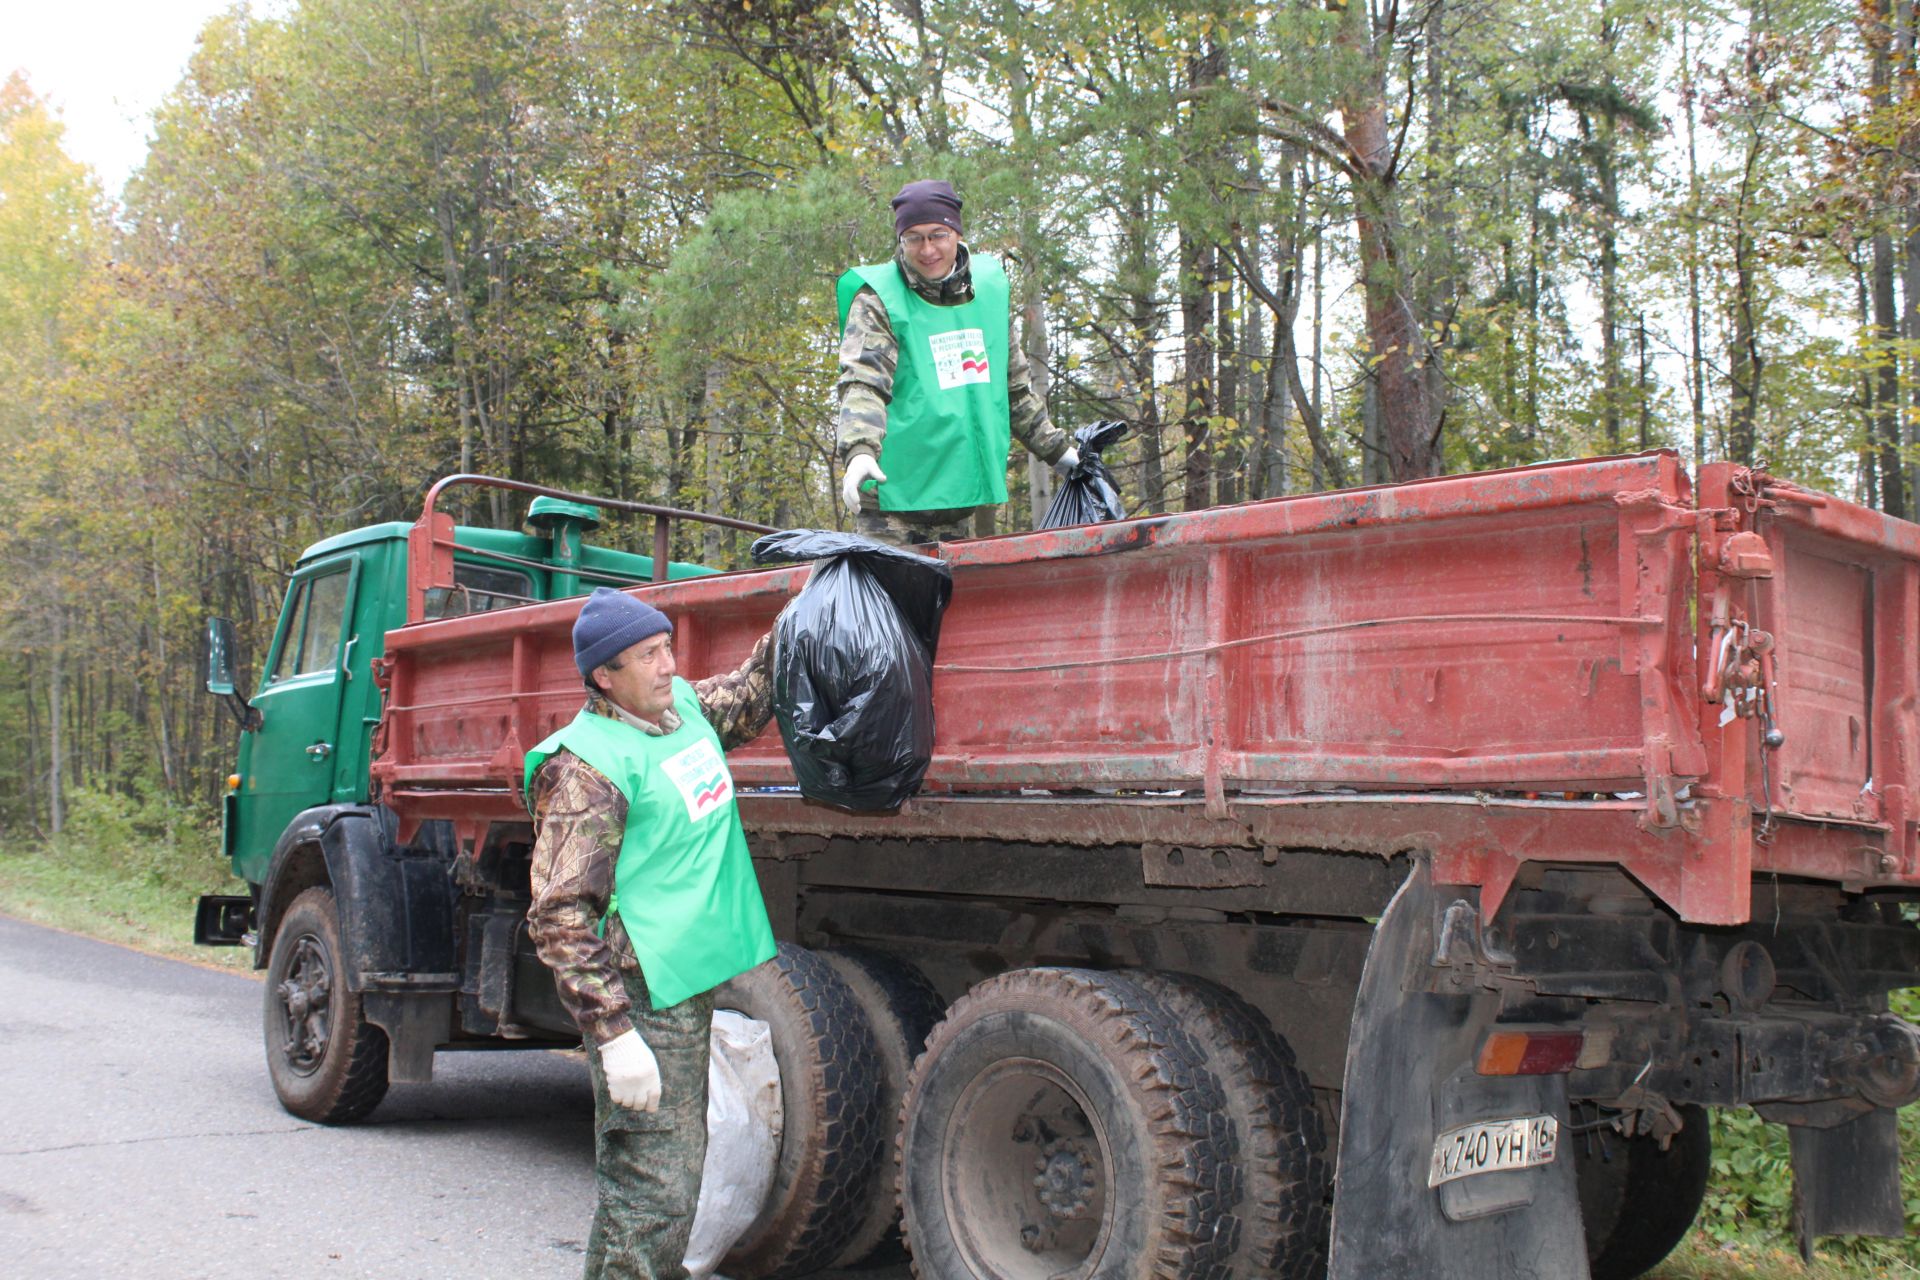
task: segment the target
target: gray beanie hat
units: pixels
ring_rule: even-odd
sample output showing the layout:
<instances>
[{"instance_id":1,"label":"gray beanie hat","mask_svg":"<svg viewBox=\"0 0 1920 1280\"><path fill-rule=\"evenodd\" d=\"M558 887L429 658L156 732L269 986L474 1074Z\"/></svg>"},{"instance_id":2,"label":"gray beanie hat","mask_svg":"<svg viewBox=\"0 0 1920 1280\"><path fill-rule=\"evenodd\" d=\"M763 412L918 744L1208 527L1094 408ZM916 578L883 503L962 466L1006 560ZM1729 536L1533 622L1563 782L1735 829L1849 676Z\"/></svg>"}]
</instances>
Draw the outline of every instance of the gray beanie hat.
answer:
<instances>
[{"instance_id":1,"label":"gray beanie hat","mask_svg":"<svg viewBox=\"0 0 1920 1280\"><path fill-rule=\"evenodd\" d=\"M598 587L581 610L572 632L576 663L581 674L590 677L592 671L630 647L657 634L672 632L673 626L669 618L658 609L625 593L606 587Z\"/></svg>"}]
</instances>

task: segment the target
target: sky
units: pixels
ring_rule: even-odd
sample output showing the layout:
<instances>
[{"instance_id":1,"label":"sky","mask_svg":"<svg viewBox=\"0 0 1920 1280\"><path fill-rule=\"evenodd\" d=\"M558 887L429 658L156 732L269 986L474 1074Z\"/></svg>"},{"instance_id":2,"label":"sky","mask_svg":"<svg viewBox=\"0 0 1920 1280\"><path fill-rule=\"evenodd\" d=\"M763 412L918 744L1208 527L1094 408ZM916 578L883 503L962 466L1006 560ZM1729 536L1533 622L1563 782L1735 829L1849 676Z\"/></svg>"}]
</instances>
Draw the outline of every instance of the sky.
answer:
<instances>
[{"instance_id":1,"label":"sky","mask_svg":"<svg viewBox=\"0 0 1920 1280\"><path fill-rule=\"evenodd\" d=\"M183 73L205 20L232 6L235 0L0 0L0 80L17 69L24 71L33 90L51 102L67 127L66 148L70 156L94 168L107 192L116 196L145 155L150 135L149 116Z\"/></svg>"}]
</instances>

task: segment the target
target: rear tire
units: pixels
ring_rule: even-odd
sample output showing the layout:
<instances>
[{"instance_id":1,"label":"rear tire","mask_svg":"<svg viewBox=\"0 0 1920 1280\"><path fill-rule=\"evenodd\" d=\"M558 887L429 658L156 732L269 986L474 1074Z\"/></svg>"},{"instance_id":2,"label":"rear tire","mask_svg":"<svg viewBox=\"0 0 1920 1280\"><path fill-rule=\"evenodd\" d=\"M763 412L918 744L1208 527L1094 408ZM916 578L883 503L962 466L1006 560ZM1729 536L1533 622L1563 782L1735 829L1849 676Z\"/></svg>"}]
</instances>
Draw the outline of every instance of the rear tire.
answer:
<instances>
[{"instance_id":1,"label":"rear tire","mask_svg":"<svg viewBox=\"0 0 1920 1280\"><path fill-rule=\"evenodd\" d=\"M1235 1155L1218 1082L1170 1015L1139 987L1117 975L1072 968L1036 968L1006 973L976 985L934 1030L910 1080L899 1144L904 1231L921 1280L1185 1280L1217 1277L1235 1242Z\"/></svg>"},{"instance_id":2,"label":"rear tire","mask_svg":"<svg viewBox=\"0 0 1920 1280\"><path fill-rule=\"evenodd\" d=\"M1592 1144L1578 1137L1572 1142L1592 1280L1630 1280L1656 1267L1684 1239L1696 1218L1710 1176L1712 1147L1708 1112L1700 1106L1684 1103L1677 1108L1684 1123L1663 1152L1652 1136L1625 1137L1606 1130L1598 1131Z\"/></svg>"},{"instance_id":3,"label":"rear tire","mask_svg":"<svg viewBox=\"0 0 1920 1280\"><path fill-rule=\"evenodd\" d=\"M898 1231L900 1211L888 1156L893 1149L908 1078L916 1058L924 1048L927 1035L945 1013L945 1005L937 991L919 970L897 957L873 949L852 946L821 951L821 955L845 981L867 1017L877 1043L882 1155L865 1197L861 1226L829 1265L834 1268L901 1262L908 1257Z\"/></svg>"},{"instance_id":4,"label":"rear tire","mask_svg":"<svg viewBox=\"0 0 1920 1280\"><path fill-rule=\"evenodd\" d=\"M273 942L264 993L264 1039L270 1078L284 1109L301 1118L329 1126L362 1119L376 1107L388 1090L388 1040L384 1030L364 1020L359 994L347 989L337 908L331 888L317 885L298 894L285 912Z\"/></svg>"},{"instance_id":5,"label":"rear tire","mask_svg":"<svg viewBox=\"0 0 1920 1280\"><path fill-rule=\"evenodd\" d=\"M1325 1159L1325 1139L1310 1083L1296 1065L1291 1049L1259 1011L1229 990L1188 974L1130 970L1126 973L1159 1000L1200 1046L1223 1087L1227 1113L1235 1128L1245 1191L1238 1212L1241 1223L1240 1245L1227 1260L1234 1274L1296 1280L1325 1274L1330 1230L1330 1172Z\"/></svg>"},{"instance_id":6,"label":"rear tire","mask_svg":"<svg viewBox=\"0 0 1920 1280\"><path fill-rule=\"evenodd\" d=\"M867 1196L882 1162L883 1127L879 1107L879 1062L873 1032L846 982L816 953L784 941L773 959L729 981L716 991L716 1007L732 1009L769 1024L779 1070L784 1122L774 1182L762 1211L721 1263L720 1273L738 1280L804 1275L824 1269L845 1247L861 1224Z\"/></svg>"}]
</instances>

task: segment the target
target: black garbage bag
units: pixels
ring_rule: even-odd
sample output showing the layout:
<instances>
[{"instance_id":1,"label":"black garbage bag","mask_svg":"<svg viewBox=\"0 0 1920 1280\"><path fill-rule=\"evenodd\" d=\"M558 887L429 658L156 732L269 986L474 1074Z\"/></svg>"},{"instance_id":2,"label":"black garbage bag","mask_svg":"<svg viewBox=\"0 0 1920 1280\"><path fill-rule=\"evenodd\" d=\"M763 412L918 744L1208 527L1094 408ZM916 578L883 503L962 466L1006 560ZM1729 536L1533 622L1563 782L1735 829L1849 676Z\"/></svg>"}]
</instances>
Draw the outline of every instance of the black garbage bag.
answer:
<instances>
[{"instance_id":1,"label":"black garbage bag","mask_svg":"<svg viewBox=\"0 0 1920 1280\"><path fill-rule=\"evenodd\" d=\"M1059 486L1039 527L1043 530L1123 519L1126 513L1114 478L1100 457L1100 452L1126 436L1128 426L1123 421L1101 420L1076 430L1074 438L1079 457L1077 464Z\"/></svg>"},{"instance_id":2,"label":"black garbage bag","mask_svg":"<svg viewBox=\"0 0 1920 1280\"><path fill-rule=\"evenodd\" d=\"M952 592L951 570L941 561L850 534L800 529L765 535L752 544L752 559L760 564L816 559L808 584L777 620L773 709L801 790L809 798L853 810L892 811L917 792L932 758L935 725L932 698L932 670L943 612Z\"/></svg>"}]
</instances>

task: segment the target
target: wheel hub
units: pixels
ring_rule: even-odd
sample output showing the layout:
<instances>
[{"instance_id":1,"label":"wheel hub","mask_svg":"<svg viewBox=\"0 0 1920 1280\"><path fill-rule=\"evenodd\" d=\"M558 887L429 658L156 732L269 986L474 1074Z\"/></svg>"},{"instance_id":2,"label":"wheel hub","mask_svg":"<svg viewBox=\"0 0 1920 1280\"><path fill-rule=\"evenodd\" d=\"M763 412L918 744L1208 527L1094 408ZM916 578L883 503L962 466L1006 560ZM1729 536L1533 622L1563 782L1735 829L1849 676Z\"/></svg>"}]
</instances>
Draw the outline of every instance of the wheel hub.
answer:
<instances>
[{"instance_id":1,"label":"wheel hub","mask_svg":"<svg viewBox=\"0 0 1920 1280\"><path fill-rule=\"evenodd\" d=\"M1084 1218L1091 1209L1099 1177L1098 1153L1082 1139L1057 1138L1044 1147L1034 1163L1036 1172L1033 1182L1039 1201L1051 1216L1063 1222Z\"/></svg>"},{"instance_id":2,"label":"wheel hub","mask_svg":"<svg viewBox=\"0 0 1920 1280\"><path fill-rule=\"evenodd\" d=\"M285 978L275 988L281 1011L281 1049L289 1066L297 1073L307 1075L317 1070L325 1056L330 1035L331 966L326 951L314 937L308 935L297 939Z\"/></svg>"}]
</instances>

